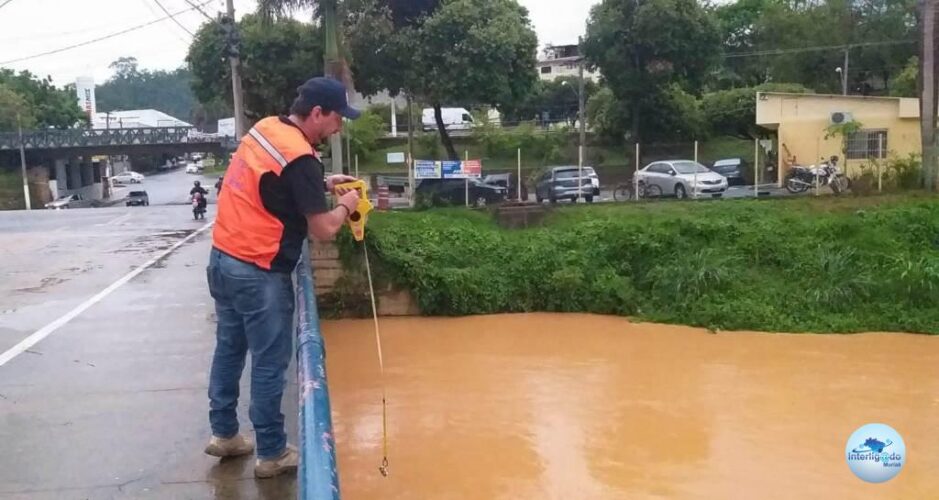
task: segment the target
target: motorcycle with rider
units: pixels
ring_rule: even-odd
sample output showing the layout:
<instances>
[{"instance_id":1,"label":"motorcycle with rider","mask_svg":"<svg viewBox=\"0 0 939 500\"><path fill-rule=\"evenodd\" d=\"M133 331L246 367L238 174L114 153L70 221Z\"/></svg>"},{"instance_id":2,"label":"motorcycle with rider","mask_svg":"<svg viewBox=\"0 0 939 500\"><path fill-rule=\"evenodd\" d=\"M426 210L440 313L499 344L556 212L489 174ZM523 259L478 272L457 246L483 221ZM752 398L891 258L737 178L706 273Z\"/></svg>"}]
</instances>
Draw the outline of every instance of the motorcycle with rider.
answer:
<instances>
[{"instance_id":1,"label":"motorcycle with rider","mask_svg":"<svg viewBox=\"0 0 939 500\"><path fill-rule=\"evenodd\" d=\"M208 191L202 187L199 180L194 181L194 186L190 191L190 198L193 208L193 216L195 220L203 219L206 211Z\"/></svg>"}]
</instances>

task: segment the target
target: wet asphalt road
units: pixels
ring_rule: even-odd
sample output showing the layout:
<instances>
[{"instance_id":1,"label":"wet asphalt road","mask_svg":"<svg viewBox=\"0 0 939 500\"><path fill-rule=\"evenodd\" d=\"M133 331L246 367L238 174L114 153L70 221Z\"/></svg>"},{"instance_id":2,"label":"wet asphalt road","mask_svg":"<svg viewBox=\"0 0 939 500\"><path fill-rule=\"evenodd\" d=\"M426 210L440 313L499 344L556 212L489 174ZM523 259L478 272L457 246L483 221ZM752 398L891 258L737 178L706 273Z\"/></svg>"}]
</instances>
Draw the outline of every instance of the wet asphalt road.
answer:
<instances>
[{"instance_id":1,"label":"wet asphalt road","mask_svg":"<svg viewBox=\"0 0 939 500\"><path fill-rule=\"evenodd\" d=\"M150 174L145 177L144 181L138 184L130 184L116 187L114 198L124 198L129 191L145 190L148 194L151 205L182 204L189 204L189 192L193 185L193 181L198 180L210 193L209 202L213 204L216 200L214 187L217 177L207 176L200 174L186 174L183 168L179 168L167 172Z\"/></svg>"},{"instance_id":2,"label":"wet asphalt road","mask_svg":"<svg viewBox=\"0 0 939 500\"><path fill-rule=\"evenodd\" d=\"M253 458L221 462L201 453L210 432L207 421L207 377L214 341L214 311L205 284L204 270L210 246L210 231L206 231L117 289L0 368L0 499L110 499L115 498L282 499L296 497L294 477L259 482L253 478ZM204 225L192 220L186 206L167 206L0 213L0 355ZM296 435L296 385L290 376L283 410L288 420L288 435ZM252 434L245 399L238 410L243 430ZM215 208L210 206L207 217L210 221Z\"/></svg>"}]
</instances>

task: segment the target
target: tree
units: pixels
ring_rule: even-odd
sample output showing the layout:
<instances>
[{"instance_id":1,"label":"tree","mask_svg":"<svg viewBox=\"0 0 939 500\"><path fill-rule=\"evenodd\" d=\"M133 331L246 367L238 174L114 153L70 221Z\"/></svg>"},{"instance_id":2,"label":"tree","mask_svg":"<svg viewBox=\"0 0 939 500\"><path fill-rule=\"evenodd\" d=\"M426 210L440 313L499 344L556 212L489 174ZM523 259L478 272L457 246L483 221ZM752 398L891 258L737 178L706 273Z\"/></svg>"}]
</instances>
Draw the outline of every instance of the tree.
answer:
<instances>
[{"instance_id":1,"label":"tree","mask_svg":"<svg viewBox=\"0 0 939 500\"><path fill-rule=\"evenodd\" d=\"M537 78L535 71L535 56L537 40L526 11L514 0L449 0L432 9L433 2L426 2L416 15L409 17L390 8L407 2L372 2L359 16L352 16L347 28L358 88L367 94L386 88L394 94L403 90L430 104L435 110L435 118L442 142L451 160L459 158L443 123L441 110L444 105L487 105L499 107L521 100L529 93Z\"/></svg>"},{"instance_id":2,"label":"tree","mask_svg":"<svg viewBox=\"0 0 939 500\"><path fill-rule=\"evenodd\" d=\"M919 58L916 56L912 56L903 69L890 83L890 95L897 97L918 97Z\"/></svg>"},{"instance_id":3,"label":"tree","mask_svg":"<svg viewBox=\"0 0 939 500\"><path fill-rule=\"evenodd\" d=\"M41 128L70 128L88 121L88 117L78 105L78 100L74 93L54 86L50 76L40 80L26 70L18 74L8 69L0 69L0 84L5 86L24 100L34 119L34 126Z\"/></svg>"},{"instance_id":4,"label":"tree","mask_svg":"<svg viewBox=\"0 0 939 500\"><path fill-rule=\"evenodd\" d=\"M628 113L630 139L638 142L644 135L655 135L660 131L639 129L641 124L660 115L660 104L676 97L672 84L677 84L682 91L695 93L700 90L706 77L715 64L720 42L718 30L714 21L695 0L604 0L591 9L587 25L587 36L584 42L584 51L588 62L599 69L617 101L623 102L623 106L616 106Z\"/></svg>"},{"instance_id":5,"label":"tree","mask_svg":"<svg viewBox=\"0 0 939 500\"><path fill-rule=\"evenodd\" d=\"M841 93L841 81L834 69L844 65L845 47L849 47L848 87L852 93L884 93L891 86L890 82L904 67L897 61L906 61L916 52L916 0L824 0L807 2L803 0L739 0L714 7L713 11L720 27L725 61L712 82L716 88L751 86L773 81L796 82L822 92Z\"/></svg>"},{"instance_id":6,"label":"tree","mask_svg":"<svg viewBox=\"0 0 939 500\"><path fill-rule=\"evenodd\" d=\"M139 76L138 66L139 66L138 60L134 57L120 57L109 65L109 69L115 70L112 79L117 80L127 80L135 78Z\"/></svg>"},{"instance_id":7,"label":"tree","mask_svg":"<svg viewBox=\"0 0 939 500\"><path fill-rule=\"evenodd\" d=\"M35 115L26 100L19 94L15 92L8 86L4 84L0 84L0 131L15 131L20 126L25 129L30 129L34 127L36 123Z\"/></svg>"},{"instance_id":8,"label":"tree","mask_svg":"<svg viewBox=\"0 0 939 500\"><path fill-rule=\"evenodd\" d=\"M323 39L319 27L291 19L278 19L267 22L257 15L245 15L238 24L241 35L240 53L242 62L242 75L246 116L255 121L266 116L285 113L295 97L297 87L310 77L323 72ZM208 104L221 95L230 107L232 103L231 72L225 53L225 43L218 21L202 25L188 52L187 60L192 76L192 89L201 103Z\"/></svg>"},{"instance_id":9,"label":"tree","mask_svg":"<svg viewBox=\"0 0 939 500\"><path fill-rule=\"evenodd\" d=\"M732 2L719 4L712 11L719 27L723 50L729 54L739 54L755 51L759 42L758 37L757 24L771 0L739 0ZM732 57L724 60L722 67L713 75L714 81L719 88L756 85L764 82L766 78L766 65L764 60L756 57Z\"/></svg>"},{"instance_id":10,"label":"tree","mask_svg":"<svg viewBox=\"0 0 939 500\"><path fill-rule=\"evenodd\" d=\"M384 134L384 127L382 119L378 114L371 111L365 111L357 120L351 121L346 125L349 133L351 154L366 160L375 152L379 138Z\"/></svg>"},{"instance_id":11,"label":"tree","mask_svg":"<svg viewBox=\"0 0 939 500\"><path fill-rule=\"evenodd\" d=\"M575 77L562 77L552 81L536 81L530 94L520 101L505 104L500 110L502 114L503 121L514 122L532 120L541 120L543 113L547 113L548 119L553 122L561 120L566 121L573 127L578 117L579 105L578 101L579 79ZM599 88L595 82L588 80L585 83L585 100L589 101Z\"/></svg>"},{"instance_id":12,"label":"tree","mask_svg":"<svg viewBox=\"0 0 939 500\"><path fill-rule=\"evenodd\" d=\"M139 70L136 58L130 57L121 57L109 66L114 71L114 75L96 89L97 103L98 110L103 112L119 110L140 109L156 109L183 120L193 121L196 116L196 99L191 87L192 76L187 68L181 68L171 71L158 71Z\"/></svg>"},{"instance_id":13,"label":"tree","mask_svg":"<svg viewBox=\"0 0 939 500\"><path fill-rule=\"evenodd\" d=\"M810 90L799 84L771 83L756 86L717 91L705 94L702 98L702 109L707 126L713 134L737 137L743 139L750 139L766 137L769 131L756 125L756 96L758 92L773 92L806 93Z\"/></svg>"},{"instance_id":14,"label":"tree","mask_svg":"<svg viewBox=\"0 0 939 500\"><path fill-rule=\"evenodd\" d=\"M591 129L607 141L615 142L621 140L623 131L628 129L628 122L624 120L628 114L622 107L622 103L618 101L609 87L603 86L588 100L586 112Z\"/></svg>"}]
</instances>

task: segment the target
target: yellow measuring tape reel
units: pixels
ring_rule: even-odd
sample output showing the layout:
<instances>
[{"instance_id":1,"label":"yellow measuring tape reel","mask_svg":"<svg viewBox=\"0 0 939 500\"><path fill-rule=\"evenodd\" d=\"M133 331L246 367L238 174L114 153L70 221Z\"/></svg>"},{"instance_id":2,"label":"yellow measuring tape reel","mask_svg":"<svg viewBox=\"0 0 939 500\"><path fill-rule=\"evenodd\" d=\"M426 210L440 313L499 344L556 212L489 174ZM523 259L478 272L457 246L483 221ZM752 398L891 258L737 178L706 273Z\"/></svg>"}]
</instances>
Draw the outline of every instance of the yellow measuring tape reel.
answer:
<instances>
[{"instance_id":1,"label":"yellow measuring tape reel","mask_svg":"<svg viewBox=\"0 0 939 500\"><path fill-rule=\"evenodd\" d=\"M383 442L383 459L378 471L384 476L388 476L388 452L386 390L384 379L384 372L381 339L374 288L368 255L367 247L364 243L365 229L369 213L373 208L367 194L367 185L363 179L352 182L340 184L335 188L350 190L355 189L359 194L359 200L355 210L349 216L347 221L352 232L354 239L359 242L363 242L363 248L374 322L375 334L380 371L382 392L382 420Z\"/></svg>"},{"instance_id":2,"label":"yellow measuring tape reel","mask_svg":"<svg viewBox=\"0 0 939 500\"><path fill-rule=\"evenodd\" d=\"M357 190L359 193L359 200L355 210L348 216L348 223L353 234L355 240L360 242L364 240L365 234L365 228L369 212L374 208L368 198L367 189L367 183L363 180L356 180L356 181L335 185L336 189Z\"/></svg>"}]
</instances>

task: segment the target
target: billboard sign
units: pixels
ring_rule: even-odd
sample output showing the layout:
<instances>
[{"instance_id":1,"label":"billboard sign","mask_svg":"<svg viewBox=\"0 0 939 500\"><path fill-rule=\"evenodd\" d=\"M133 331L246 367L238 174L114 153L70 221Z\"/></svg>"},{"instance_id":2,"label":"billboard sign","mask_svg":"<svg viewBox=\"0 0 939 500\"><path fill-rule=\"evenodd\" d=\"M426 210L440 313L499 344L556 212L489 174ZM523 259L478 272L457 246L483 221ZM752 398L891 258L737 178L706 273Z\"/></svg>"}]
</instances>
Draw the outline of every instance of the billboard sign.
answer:
<instances>
[{"instance_id":1,"label":"billboard sign","mask_svg":"<svg viewBox=\"0 0 939 500\"><path fill-rule=\"evenodd\" d=\"M480 178L482 175L482 165L480 160L454 161L444 161L416 160L414 163L415 175L415 179L457 179Z\"/></svg>"},{"instance_id":2,"label":"billboard sign","mask_svg":"<svg viewBox=\"0 0 939 500\"><path fill-rule=\"evenodd\" d=\"M94 119L96 112L95 85L94 80L89 77L80 77L76 79L76 92L79 107L88 115L89 119Z\"/></svg>"},{"instance_id":3,"label":"billboard sign","mask_svg":"<svg viewBox=\"0 0 939 500\"><path fill-rule=\"evenodd\" d=\"M442 170L441 162L430 161L426 160L416 160L414 163L414 175L415 179L437 179L441 178Z\"/></svg>"}]
</instances>

